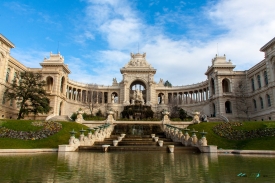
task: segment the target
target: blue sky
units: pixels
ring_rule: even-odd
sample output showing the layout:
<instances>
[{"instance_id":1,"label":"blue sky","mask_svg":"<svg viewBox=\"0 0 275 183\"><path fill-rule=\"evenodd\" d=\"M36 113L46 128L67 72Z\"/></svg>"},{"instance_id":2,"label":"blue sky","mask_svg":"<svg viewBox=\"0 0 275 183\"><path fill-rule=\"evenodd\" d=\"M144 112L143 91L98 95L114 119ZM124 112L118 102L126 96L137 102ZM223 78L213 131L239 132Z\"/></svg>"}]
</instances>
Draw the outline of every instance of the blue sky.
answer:
<instances>
[{"instance_id":1,"label":"blue sky","mask_svg":"<svg viewBox=\"0 0 275 183\"><path fill-rule=\"evenodd\" d=\"M29 67L40 67L39 63L52 52L56 54L58 50L65 58L65 62L72 72L68 78L79 82L111 85L112 78L116 77L119 82L122 78L119 70L129 61L131 52L146 52L147 60L157 71L155 78L156 83L161 78L169 81L174 85L186 85L200 82L206 79L205 72L217 52L221 55L226 54L227 60L231 59L237 70L243 70L248 69L263 59L264 55L258 50L275 36L275 3L271 0L215 0L182 1L178 0L115 0L46 0L42 1L30 0L2 0L0 6L0 32L15 44L16 48L11 51L12 56Z\"/></svg>"}]
</instances>

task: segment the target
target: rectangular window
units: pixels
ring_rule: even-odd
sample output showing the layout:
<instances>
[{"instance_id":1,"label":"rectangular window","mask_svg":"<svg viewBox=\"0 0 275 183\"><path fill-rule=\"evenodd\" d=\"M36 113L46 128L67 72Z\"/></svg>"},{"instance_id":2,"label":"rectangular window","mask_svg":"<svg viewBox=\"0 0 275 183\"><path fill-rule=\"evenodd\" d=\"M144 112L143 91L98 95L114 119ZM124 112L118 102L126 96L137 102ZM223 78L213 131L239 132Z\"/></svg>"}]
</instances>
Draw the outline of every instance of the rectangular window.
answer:
<instances>
[{"instance_id":1,"label":"rectangular window","mask_svg":"<svg viewBox=\"0 0 275 183\"><path fill-rule=\"evenodd\" d=\"M264 108L263 102L263 99L260 97L261 110L262 109Z\"/></svg>"},{"instance_id":2,"label":"rectangular window","mask_svg":"<svg viewBox=\"0 0 275 183\"><path fill-rule=\"evenodd\" d=\"M261 79L259 74L257 77L258 83L258 87L261 88Z\"/></svg>"},{"instance_id":3,"label":"rectangular window","mask_svg":"<svg viewBox=\"0 0 275 183\"><path fill-rule=\"evenodd\" d=\"M255 91L254 79L251 79L252 91Z\"/></svg>"},{"instance_id":4,"label":"rectangular window","mask_svg":"<svg viewBox=\"0 0 275 183\"><path fill-rule=\"evenodd\" d=\"M268 83L268 80L267 71L264 71L264 76L265 84L267 87Z\"/></svg>"}]
</instances>

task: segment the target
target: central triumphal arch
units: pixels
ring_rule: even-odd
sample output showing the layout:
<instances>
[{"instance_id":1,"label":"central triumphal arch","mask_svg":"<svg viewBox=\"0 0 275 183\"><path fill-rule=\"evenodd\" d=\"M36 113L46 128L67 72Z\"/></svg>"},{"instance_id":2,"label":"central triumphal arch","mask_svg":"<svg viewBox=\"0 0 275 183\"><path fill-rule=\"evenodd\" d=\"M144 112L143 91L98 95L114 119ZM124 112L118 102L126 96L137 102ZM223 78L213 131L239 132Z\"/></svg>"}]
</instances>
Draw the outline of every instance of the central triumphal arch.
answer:
<instances>
[{"instance_id":1,"label":"central triumphal arch","mask_svg":"<svg viewBox=\"0 0 275 183\"><path fill-rule=\"evenodd\" d=\"M156 72L156 68L155 70L146 60L146 53L142 54L138 53L136 54L132 54L131 52L131 58L129 62L122 68L120 69L122 76L123 74L123 79L121 83L121 90L120 95L123 100L123 104L129 105L130 104L134 104L138 99L142 103L150 106L155 99L154 96L154 76Z\"/></svg>"}]
</instances>

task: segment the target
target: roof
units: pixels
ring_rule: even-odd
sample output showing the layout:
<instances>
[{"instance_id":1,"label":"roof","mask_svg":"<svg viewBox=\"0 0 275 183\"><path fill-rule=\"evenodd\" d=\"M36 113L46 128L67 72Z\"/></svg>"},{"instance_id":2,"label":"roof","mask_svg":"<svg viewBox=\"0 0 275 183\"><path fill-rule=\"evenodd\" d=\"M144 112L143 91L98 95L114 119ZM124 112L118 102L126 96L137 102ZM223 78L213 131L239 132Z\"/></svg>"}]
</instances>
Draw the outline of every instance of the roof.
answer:
<instances>
[{"instance_id":1,"label":"roof","mask_svg":"<svg viewBox=\"0 0 275 183\"><path fill-rule=\"evenodd\" d=\"M275 43L275 36L274 38L264 45L260 50L260 51L264 51L263 52L270 46L274 43Z\"/></svg>"},{"instance_id":2,"label":"roof","mask_svg":"<svg viewBox=\"0 0 275 183\"><path fill-rule=\"evenodd\" d=\"M11 41L7 39L4 35L0 34L0 40L1 40L11 48L14 48L15 46Z\"/></svg>"}]
</instances>

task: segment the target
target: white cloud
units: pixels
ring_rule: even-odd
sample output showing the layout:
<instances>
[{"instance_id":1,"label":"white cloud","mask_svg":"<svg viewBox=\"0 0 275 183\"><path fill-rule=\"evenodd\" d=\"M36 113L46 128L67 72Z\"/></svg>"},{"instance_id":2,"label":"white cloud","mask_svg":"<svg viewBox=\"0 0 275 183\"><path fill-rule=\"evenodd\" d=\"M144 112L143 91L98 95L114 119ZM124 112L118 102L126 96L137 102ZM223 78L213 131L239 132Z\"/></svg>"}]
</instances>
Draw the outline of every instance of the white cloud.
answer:
<instances>
[{"instance_id":1,"label":"white cloud","mask_svg":"<svg viewBox=\"0 0 275 183\"><path fill-rule=\"evenodd\" d=\"M40 64L38 63L42 63L44 58L48 57L51 54L48 52L37 50L29 49L25 50L19 49L15 49L11 51L11 55L16 59L18 59L21 63L27 67L34 68L41 68Z\"/></svg>"},{"instance_id":2,"label":"white cloud","mask_svg":"<svg viewBox=\"0 0 275 183\"><path fill-rule=\"evenodd\" d=\"M92 28L96 28L97 33L101 35L107 43L108 48L97 53L95 61L99 63L103 63L100 72L96 72L99 76L95 80L99 83L111 83L110 78L121 75L118 70L128 62L130 57L126 55L136 47L139 42L141 52L147 52L147 60L153 67L157 69L156 82L161 78L168 80L174 85L190 84L203 81L206 79L205 73L207 66L211 64L211 60L217 52L217 42L220 55L226 54L228 59L232 60L233 64L237 65L237 70L243 70L248 69L263 59L263 53L259 52L260 47L274 37L275 27L275 3L268 0L254 0L253 2L246 0L239 1L233 0L222 0L200 8L195 18L202 17L204 24L195 26L191 21L186 24L188 34L184 35L176 35L177 39L168 36L173 34L173 32L166 33L162 27L166 24L148 25L141 17L142 11L135 10L127 1L89 1L86 13L88 23L89 31L93 34ZM179 13L174 13L161 18L170 17L168 18L178 17ZM196 37L195 34L202 34L206 39L200 40L201 36ZM217 35L212 35L214 31ZM191 20L195 17L190 17ZM96 69L100 66L95 66Z\"/></svg>"},{"instance_id":3,"label":"white cloud","mask_svg":"<svg viewBox=\"0 0 275 183\"><path fill-rule=\"evenodd\" d=\"M87 53L80 52L80 55L70 56L65 55L67 63L72 72L69 77L74 80L86 83L93 83L109 85L112 83L112 78L116 77L119 82L121 79L120 69L130 60L129 52L137 52L139 44L139 52L147 52L147 60L157 71L155 79L158 83L159 77L169 81L174 85L185 85L200 82L206 79L205 73L207 66L211 64L211 60L217 52L217 42L220 55L227 54L227 59L231 59L233 64L237 65L236 70L243 70L248 69L263 59L263 53L259 52L260 47L262 46L274 37L275 27L275 3L269 0L253 0L253 2L246 0L239 1L233 0L221 0L198 9L198 13L194 15L181 14L181 10L177 11L169 11L164 14L156 16L157 20L155 25L148 24L142 10L137 10L132 3L125 0L88 0L84 20L78 24L77 31L81 28L82 34L74 35L75 41L80 42L80 48L87 48L87 41L92 40L94 44L106 45L105 46ZM28 67L39 67L44 57L49 57L49 52L31 49L14 49L11 54ZM179 26L182 24L186 30L182 33L175 33L164 26L170 25ZM29 7L15 3L13 9L17 9L23 14ZM50 24L53 16L44 16L41 15L45 23ZM199 17L202 24L197 24L192 21ZM158 1L150 1L149 3L158 3ZM44 38L50 41L51 37ZM37 10L31 10L33 14Z\"/></svg>"}]
</instances>

